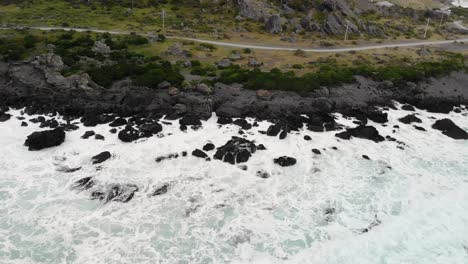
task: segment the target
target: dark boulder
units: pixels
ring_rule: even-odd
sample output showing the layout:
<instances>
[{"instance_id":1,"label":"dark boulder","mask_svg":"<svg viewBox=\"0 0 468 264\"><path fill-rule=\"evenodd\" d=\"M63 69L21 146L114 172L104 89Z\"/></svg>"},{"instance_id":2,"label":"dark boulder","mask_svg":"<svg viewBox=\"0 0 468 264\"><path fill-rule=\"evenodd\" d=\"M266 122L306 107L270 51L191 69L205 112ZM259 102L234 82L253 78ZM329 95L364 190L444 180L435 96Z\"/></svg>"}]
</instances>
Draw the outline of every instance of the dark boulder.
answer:
<instances>
[{"instance_id":1,"label":"dark boulder","mask_svg":"<svg viewBox=\"0 0 468 264\"><path fill-rule=\"evenodd\" d=\"M174 153L164 156L157 157L155 160L157 163L161 162L165 160L175 159L179 157L179 154L177 153Z\"/></svg>"},{"instance_id":2,"label":"dark boulder","mask_svg":"<svg viewBox=\"0 0 468 264\"><path fill-rule=\"evenodd\" d=\"M365 139L371 140L377 143L385 140L385 138L380 135L376 128L375 128L371 126L362 126L362 125L355 128L351 128L346 130L346 131L336 134L335 136L339 138L347 140L351 139L351 137L355 137Z\"/></svg>"},{"instance_id":3,"label":"dark boulder","mask_svg":"<svg viewBox=\"0 0 468 264\"><path fill-rule=\"evenodd\" d=\"M231 124L233 121L233 119L228 117L218 117L217 123L222 125Z\"/></svg>"},{"instance_id":4,"label":"dark boulder","mask_svg":"<svg viewBox=\"0 0 468 264\"><path fill-rule=\"evenodd\" d=\"M38 123L42 123L46 121L44 117L43 116L39 116L39 117L31 119L29 121L35 124Z\"/></svg>"},{"instance_id":5,"label":"dark boulder","mask_svg":"<svg viewBox=\"0 0 468 264\"><path fill-rule=\"evenodd\" d=\"M105 137L99 134L96 134L95 137L96 140L105 140Z\"/></svg>"},{"instance_id":6,"label":"dark boulder","mask_svg":"<svg viewBox=\"0 0 468 264\"><path fill-rule=\"evenodd\" d=\"M402 106L401 109L407 111L415 111L415 108L413 106L406 104Z\"/></svg>"},{"instance_id":7,"label":"dark boulder","mask_svg":"<svg viewBox=\"0 0 468 264\"><path fill-rule=\"evenodd\" d=\"M10 119L11 117L11 115L6 113L0 112L0 122L4 122Z\"/></svg>"},{"instance_id":8,"label":"dark boulder","mask_svg":"<svg viewBox=\"0 0 468 264\"><path fill-rule=\"evenodd\" d=\"M264 179L270 178L271 176L268 172L261 170L259 171L257 171L256 176Z\"/></svg>"},{"instance_id":9,"label":"dark boulder","mask_svg":"<svg viewBox=\"0 0 468 264\"><path fill-rule=\"evenodd\" d=\"M111 158L111 153L107 151L106 151L92 157L92 160L93 164L98 164L102 163Z\"/></svg>"},{"instance_id":10,"label":"dark boulder","mask_svg":"<svg viewBox=\"0 0 468 264\"><path fill-rule=\"evenodd\" d=\"M309 141L313 140L312 139L310 136L306 135L304 136L304 140Z\"/></svg>"},{"instance_id":11,"label":"dark boulder","mask_svg":"<svg viewBox=\"0 0 468 264\"><path fill-rule=\"evenodd\" d=\"M296 160L295 158L284 156L274 159L274 163L275 163L283 167L287 167L295 165L297 161Z\"/></svg>"},{"instance_id":12,"label":"dark boulder","mask_svg":"<svg viewBox=\"0 0 468 264\"><path fill-rule=\"evenodd\" d=\"M363 158L367 160L370 160L369 156L365 155L362 155Z\"/></svg>"},{"instance_id":13,"label":"dark boulder","mask_svg":"<svg viewBox=\"0 0 468 264\"><path fill-rule=\"evenodd\" d=\"M328 114L315 114L311 116L310 116L308 120L306 121L307 129L314 132L317 132L332 131L340 129L342 126L336 123L335 119L332 115Z\"/></svg>"},{"instance_id":14,"label":"dark boulder","mask_svg":"<svg viewBox=\"0 0 468 264\"><path fill-rule=\"evenodd\" d=\"M28 123L24 121L22 122L21 123L22 128L23 127L27 127L28 125Z\"/></svg>"},{"instance_id":15,"label":"dark boulder","mask_svg":"<svg viewBox=\"0 0 468 264\"><path fill-rule=\"evenodd\" d=\"M203 158L204 159L209 160L209 158L207 154L201 150L199 149L195 149L192 153L192 155L199 158Z\"/></svg>"},{"instance_id":16,"label":"dark boulder","mask_svg":"<svg viewBox=\"0 0 468 264\"><path fill-rule=\"evenodd\" d=\"M426 129L420 126L414 125L414 128L421 131L426 131Z\"/></svg>"},{"instance_id":17,"label":"dark boulder","mask_svg":"<svg viewBox=\"0 0 468 264\"><path fill-rule=\"evenodd\" d=\"M123 118L118 118L116 119L109 124L109 126L113 127L117 127L126 125L127 123L127 121Z\"/></svg>"},{"instance_id":18,"label":"dark boulder","mask_svg":"<svg viewBox=\"0 0 468 264\"><path fill-rule=\"evenodd\" d=\"M108 131L113 134L117 133L117 129L115 128L113 128Z\"/></svg>"},{"instance_id":19,"label":"dark boulder","mask_svg":"<svg viewBox=\"0 0 468 264\"><path fill-rule=\"evenodd\" d=\"M192 129L197 129L201 127L202 125L200 118L196 117L198 116L190 115L186 115L180 119L179 122L181 130L186 130L189 125L190 127L191 125Z\"/></svg>"},{"instance_id":20,"label":"dark boulder","mask_svg":"<svg viewBox=\"0 0 468 264\"><path fill-rule=\"evenodd\" d=\"M215 145L211 143L207 143L203 148L204 151L210 151L215 149Z\"/></svg>"},{"instance_id":21,"label":"dark boulder","mask_svg":"<svg viewBox=\"0 0 468 264\"><path fill-rule=\"evenodd\" d=\"M245 120L246 119L240 118L236 120L232 123L234 124L241 127L242 129L247 130L251 129L252 127L252 125Z\"/></svg>"},{"instance_id":22,"label":"dark boulder","mask_svg":"<svg viewBox=\"0 0 468 264\"><path fill-rule=\"evenodd\" d=\"M417 115L412 114L410 115L408 115L402 118L398 119L401 123L407 124L416 123L422 123L422 120L417 117L415 116Z\"/></svg>"},{"instance_id":23,"label":"dark boulder","mask_svg":"<svg viewBox=\"0 0 468 264\"><path fill-rule=\"evenodd\" d=\"M312 151L314 154L321 155L321 154L320 150L316 149L312 149Z\"/></svg>"},{"instance_id":24,"label":"dark boulder","mask_svg":"<svg viewBox=\"0 0 468 264\"><path fill-rule=\"evenodd\" d=\"M246 139L233 136L231 140L230 140L223 146L218 148L216 154L215 152L214 158L232 164L247 162L252 155L257 150L257 146L252 142Z\"/></svg>"},{"instance_id":25,"label":"dark boulder","mask_svg":"<svg viewBox=\"0 0 468 264\"><path fill-rule=\"evenodd\" d=\"M127 126L124 130L122 130L119 132L118 137L121 141L126 142L132 142L139 139L140 138L140 134L139 131L135 130L134 128L130 127Z\"/></svg>"},{"instance_id":26,"label":"dark boulder","mask_svg":"<svg viewBox=\"0 0 468 264\"><path fill-rule=\"evenodd\" d=\"M464 130L456 125L452 120L448 119L443 119L441 120L437 120L432 127L434 129L442 131L443 134L447 136L457 140L462 139L468 139L468 133Z\"/></svg>"},{"instance_id":27,"label":"dark boulder","mask_svg":"<svg viewBox=\"0 0 468 264\"><path fill-rule=\"evenodd\" d=\"M46 121L41 123L40 128L45 128L47 127L52 129L58 127L59 125L58 121L54 119L49 119L51 120L46 120Z\"/></svg>"},{"instance_id":28,"label":"dark boulder","mask_svg":"<svg viewBox=\"0 0 468 264\"><path fill-rule=\"evenodd\" d=\"M35 132L28 136L25 142L25 146L29 147L29 150L32 151L40 150L61 145L65 140L65 131L61 128L57 128L53 130Z\"/></svg>"},{"instance_id":29,"label":"dark boulder","mask_svg":"<svg viewBox=\"0 0 468 264\"><path fill-rule=\"evenodd\" d=\"M257 146L257 150L266 150L266 147L262 144L260 144Z\"/></svg>"},{"instance_id":30,"label":"dark boulder","mask_svg":"<svg viewBox=\"0 0 468 264\"><path fill-rule=\"evenodd\" d=\"M268 136L272 136L275 137L281 132L282 128L282 126L278 124L273 124L275 125L271 125L267 130L266 133Z\"/></svg>"},{"instance_id":31,"label":"dark boulder","mask_svg":"<svg viewBox=\"0 0 468 264\"><path fill-rule=\"evenodd\" d=\"M92 131L87 131L80 137L83 139L88 139L90 137L95 135L95 132L91 130Z\"/></svg>"},{"instance_id":32,"label":"dark boulder","mask_svg":"<svg viewBox=\"0 0 468 264\"><path fill-rule=\"evenodd\" d=\"M138 127L141 133L146 137L150 137L161 132L163 129L162 125L160 124L156 121L150 121L152 122L147 122L142 124Z\"/></svg>"}]
</instances>

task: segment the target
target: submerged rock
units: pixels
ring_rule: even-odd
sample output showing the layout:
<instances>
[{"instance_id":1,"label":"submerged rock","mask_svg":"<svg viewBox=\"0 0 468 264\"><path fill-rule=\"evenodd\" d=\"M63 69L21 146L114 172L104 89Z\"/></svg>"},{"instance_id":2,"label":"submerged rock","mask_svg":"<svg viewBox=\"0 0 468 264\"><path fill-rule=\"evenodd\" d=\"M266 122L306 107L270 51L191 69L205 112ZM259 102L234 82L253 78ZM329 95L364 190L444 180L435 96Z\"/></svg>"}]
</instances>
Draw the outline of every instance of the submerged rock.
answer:
<instances>
[{"instance_id":1,"label":"submerged rock","mask_svg":"<svg viewBox=\"0 0 468 264\"><path fill-rule=\"evenodd\" d=\"M169 184L165 184L162 186L157 188L152 194L152 196L157 196L167 193L169 188Z\"/></svg>"},{"instance_id":2,"label":"submerged rock","mask_svg":"<svg viewBox=\"0 0 468 264\"><path fill-rule=\"evenodd\" d=\"M28 147L30 151L35 151L57 146L61 145L65 140L65 131L61 128L55 128L57 129L38 132L35 132L28 136L26 140L24 145Z\"/></svg>"},{"instance_id":3,"label":"submerged rock","mask_svg":"<svg viewBox=\"0 0 468 264\"><path fill-rule=\"evenodd\" d=\"M275 163L283 167L287 167L295 165L297 161L295 158L284 156L274 159L274 163Z\"/></svg>"},{"instance_id":4,"label":"submerged rock","mask_svg":"<svg viewBox=\"0 0 468 264\"><path fill-rule=\"evenodd\" d=\"M351 139L351 137L355 137L365 139L371 140L377 143L385 140L385 138L381 136L375 127L369 126L362 126L362 125L355 128L351 128L346 130L346 131L336 134L335 136L339 138L347 140Z\"/></svg>"},{"instance_id":5,"label":"submerged rock","mask_svg":"<svg viewBox=\"0 0 468 264\"><path fill-rule=\"evenodd\" d=\"M432 127L433 128L442 131L443 134L454 139L460 140L459 139L465 140L468 139L468 133L464 130L456 125L452 120L448 119L443 119L441 120L437 120Z\"/></svg>"},{"instance_id":6,"label":"submerged rock","mask_svg":"<svg viewBox=\"0 0 468 264\"><path fill-rule=\"evenodd\" d=\"M112 184L104 191L95 191L91 193L91 199L95 199L103 201L105 204L112 201L117 202L126 203L133 199L135 193L139 190L137 186L133 184Z\"/></svg>"},{"instance_id":7,"label":"submerged rock","mask_svg":"<svg viewBox=\"0 0 468 264\"><path fill-rule=\"evenodd\" d=\"M82 191L83 190L87 190L91 188L95 185L95 183L92 177L85 177L73 183L74 184L70 187L73 189Z\"/></svg>"},{"instance_id":8,"label":"submerged rock","mask_svg":"<svg viewBox=\"0 0 468 264\"><path fill-rule=\"evenodd\" d=\"M252 155L257 150L257 146L253 142L243 138L233 136L231 140L230 140L223 146L218 148L216 154L215 152L214 158L232 164L247 162Z\"/></svg>"}]
</instances>

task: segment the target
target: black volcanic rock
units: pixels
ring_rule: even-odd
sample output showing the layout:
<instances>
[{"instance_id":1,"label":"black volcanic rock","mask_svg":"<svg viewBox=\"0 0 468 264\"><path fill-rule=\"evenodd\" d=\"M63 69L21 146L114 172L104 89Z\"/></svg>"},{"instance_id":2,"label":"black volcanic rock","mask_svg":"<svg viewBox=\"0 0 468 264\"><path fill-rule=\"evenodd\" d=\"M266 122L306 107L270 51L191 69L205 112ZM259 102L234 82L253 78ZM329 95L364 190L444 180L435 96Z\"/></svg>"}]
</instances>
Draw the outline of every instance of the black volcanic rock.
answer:
<instances>
[{"instance_id":1,"label":"black volcanic rock","mask_svg":"<svg viewBox=\"0 0 468 264\"><path fill-rule=\"evenodd\" d=\"M80 137L83 139L88 139L90 137L95 135L95 132L91 130L92 131L87 131Z\"/></svg>"},{"instance_id":2,"label":"black volcanic rock","mask_svg":"<svg viewBox=\"0 0 468 264\"><path fill-rule=\"evenodd\" d=\"M53 130L35 132L28 136L25 142L25 146L29 147L29 150L32 151L40 150L61 145L65 140L65 131L61 128L57 128Z\"/></svg>"},{"instance_id":3,"label":"black volcanic rock","mask_svg":"<svg viewBox=\"0 0 468 264\"><path fill-rule=\"evenodd\" d=\"M217 152L215 153L214 158L232 164L247 162L252 155L257 150L257 146L252 142L246 139L233 136L232 139L227 142L224 146L217 148Z\"/></svg>"},{"instance_id":4,"label":"black volcanic rock","mask_svg":"<svg viewBox=\"0 0 468 264\"><path fill-rule=\"evenodd\" d=\"M316 149L312 149L312 151L314 154L321 155L321 154L320 150Z\"/></svg>"},{"instance_id":5,"label":"black volcanic rock","mask_svg":"<svg viewBox=\"0 0 468 264\"><path fill-rule=\"evenodd\" d=\"M402 106L401 109L407 111L415 111L415 108L413 106L406 104Z\"/></svg>"},{"instance_id":6,"label":"black volcanic rock","mask_svg":"<svg viewBox=\"0 0 468 264\"><path fill-rule=\"evenodd\" d=\"M210 151L215 149L215 145L211 143L207 143L203 148L204 151Z\"/></svg>"},{"instance_id":7,"label":"black volcanic rock","mask_svg":"<svg viewBox=\"0 0 468 264\"><path fill-rule=\"evenodd\" d=\"M92 157L93 164L98 164L102 163L107 160L111 158L111 153L107 151L106 151Z\"/></svg>"},{"instance_id":8,"label":"black volcanic rock","mask_svg":"<svg viewBox=\"0 0 468 264\"><path fill-rule=\"evenodd\" d=\"M121 141L129 143L139 139L140 138L140 134L139 131L135 130L134 128L130 127L127 126L127 127L119 132L118 137Z\"/></svg>"},{"instance_id":9,"label":"black volcanic rock","mask_svg":"<svg viewBox=\"0 0 468 264\"><path fill-rule=\"evenodd\" d=\"M156 189L152 194L152 196L158 196L164 194L168 192L169 186L168 184L165 184L160 187L156 188Z\"/></svg>"},{"instance_id":10,"label":"black volcanic rock","mask_svg":"<svg viewBox=\"0 0 468 264\"><path fill-rule=\"evenodd\" d=\"M464 130L456 125L452 120L448 119L443 119L441 120L437 120L432 127L434 129L442 131L443 134L447 136L457 140L462 139L468 139L468 133Z\"/></svg>"},{"instance_id":11,"label":"black volcanic rock","mask_svg":"<svg viewBox=\"0 0 468 264\"><path fill-rule=\"evenodd\" d=\"M217 123L223 125L230 124L234 121L233 120L232 118L224 117L218 117Z\"/></svg>"},{"instance_id":12,"label":"black volcanic rock","mask_svg":"<svg viewBox=\"0 0 468 264\"><path fill-rule=\"evenodd\" d=\"M417 117L415 116L417 115L412 114L410 115L408 115L402 118L398 119L399 121L405 124L418 123L422 123L422 120Z\"/></svg>"},{"instance_id":13,"label":"black volcanic rock","mask_svg":"<svg viewBox=\"0 0 468 264\"><path fill-rule=\"evenodd\" d=\"M371 126L362 126L362 125L355 128L351 128L346 130L346 131L336 134L335 136L339 138L347 140L351 139L351 137L355 137L365 139L371 140L377 143L385 140L385 138L380 135L376 128L375 128Z\"/></svg>"},{"instance_id":14,"label":"black volcanic rock","mask_svg":"<svg viewBox=\"0 0 468 264\"><path fill-rule=\"evenodd\" d=\"M123 126L127 124L127 121L123 118L118 118L116 119L109 124L110 127L116 127Z\"/></svg>"},{"instance_id":15,"label":"black volcanic rock","mask_svg":"<svg viewBox=\"0 0 468 264\"><path fill-rule=\"evenodd\" d=\"M195 149L192 153L193 156L200 158L205 158L203 159L209 160L209 158L207 154L203 151L199 149Z\"/></svg>"},{"instance_id":16,"label":"black volcanic rock","mask_svg":"<svg viewBox=\"0 0 468 264\"><path fill-rule=\"evenodd\" d=\"M10 119L11 117L11 115L6 113L0 112L0 122L4 122Z\"/></svg>"},{"instance_id":17,"label":"black volcanic rock","mask_svg":"<svg viewBox=\"0 0 468 264\"><path fill-rule=\"evenodd\" d=\"M295 165L297 161L295 158L284 156L274 159L274 163L275 163L283 167L287 167Z\"/></svg>"},{"instance_id":18,"label":"black volcanic rock","mask_svg":"<svg viewBox=\"0 0 468 264\"><path fill-rule=\"evenodd\" d=\"M312 139L309 135L305 135L304 138L304 140L308 141L312 140Z\"/></svg>"},{"instance_id":19,"label":"black volcanic rock","mask_svg":"<svg viewBox=\"0 0 468 264\"><path fill-rule=\"evenodd\" d=\"M241 127L242 129L247 130L251 129L252 127L252 125L245 120L246 119L240 118L238 119L234 121L233 120L233 124L234 124Z\"/></svg>"},{"instance_id":20,"label":"black volcanic rock","mask_svg":"<svg viewBox=\"0 0 468 264\"><path fill-rule=\"evenodd\" d=\"M192 127L192 129L197 129L201 127L202 125L200 118L196 116L192 115L186 115L179 120L180 128L183 131L187 130L187 127Z\"/></svg>"}]
</instances>

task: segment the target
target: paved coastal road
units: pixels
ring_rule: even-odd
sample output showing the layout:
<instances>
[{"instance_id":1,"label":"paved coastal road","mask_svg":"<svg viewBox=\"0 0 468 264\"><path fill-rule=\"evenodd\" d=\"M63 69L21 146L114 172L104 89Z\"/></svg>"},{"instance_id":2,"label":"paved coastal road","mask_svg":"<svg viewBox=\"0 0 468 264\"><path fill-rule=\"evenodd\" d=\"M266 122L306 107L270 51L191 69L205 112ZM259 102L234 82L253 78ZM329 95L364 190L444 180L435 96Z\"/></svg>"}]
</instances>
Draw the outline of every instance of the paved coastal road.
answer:
<instances>
[{"instance_id":1,"label":"paved coastal road","mask_svg":"<svg viewBox=\"0 0 468 264\"><path fill-rule=\"evenodd\" d=\"M245 48L265 50L290 51L294 51L300 49L306 52L325 53L334 53L380 49L403 47L415 47L422 46L451 44L457 42L468 42L468 38L456 39L452 40L430 41L407 42L397 43L385 44L339 48L314 48L292 47L288 47L264 45L259 45L236 43L192 38L173 36L167 36L167 38L191 41L221 46L237 48ZM125 35L131 32L117 31L112 31L97 29L71 28L57 27L24 27L27 28L49 31L54 30L63 30L68 31L73 30L79 32L84 32L89 31L99 33L105 33ZM148 34L140 34L139 35L145 36ZM0 28L1 29L9 29L7 28Z\"/></svg>"}]
</instances>

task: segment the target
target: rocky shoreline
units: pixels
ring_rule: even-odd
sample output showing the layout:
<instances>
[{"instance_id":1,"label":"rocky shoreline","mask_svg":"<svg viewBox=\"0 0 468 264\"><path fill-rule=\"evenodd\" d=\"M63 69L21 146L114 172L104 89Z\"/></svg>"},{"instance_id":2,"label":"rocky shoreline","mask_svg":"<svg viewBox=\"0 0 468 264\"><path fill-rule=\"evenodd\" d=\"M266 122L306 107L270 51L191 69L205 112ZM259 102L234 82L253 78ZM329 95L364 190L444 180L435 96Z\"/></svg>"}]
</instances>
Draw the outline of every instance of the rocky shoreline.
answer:
<instances>
[{"instance_id":1,"label":"rocky shoreline","mask_svg":"<svg viewBox=\"0 0 468 264\"><path fill-rule=\"evenodd\" d=\"M208 119L214 111L219 117L234 118L247 116L264 120L282 118L292 115L313 115L317 113L325 114L346 111L351 108L360 108L364 110L376 105L390 106L393 100L410 104L429 111L447 113L455 106L468 103L468 74L463 72L453 73L449 76L437 79L433 78L419 84L407 83L406 87L396 87L390 81L376 82L356 75L356 83L329 88L322 88L303 97L293 92L273 91L255 91L243 89L241 85L226 85L218 82L212 87L204 85L183 90L176 88L154 89L134 86L129 79L117 82L109 89L102 88L93 82L87 74L79 74L66 77L59 72L63 69L63 63L59 55L47 54L23 62L7 63L0 62L0 105L4 107L9 106L19 108L28 107L28 113L44 113L57 112L65 116L76 117L89 114L115 113L121 116L131 116L139 114L155 117L166 115L173 119L189 115L204 119Z\"/></svg>"},{"instance_id":2,"label":"rocky shoreline","mask_svg":"<svg viewBox=\"0 0 468 264\"><path fill-rule=\"evenodd\" d=\"M458 106L468 104L468 73L458 72L439 79L430 79L419 84L407 83L406 87L396 87L390 82L376 82L356 75L356 83L330 88L324 87L305 96L290 92L261 90L257 91L243 89L241 85L226 85L218 82L213 87L203 84L183 90L170 86L159 89L134 86L130 80L119 81L107 90L94 83L87 74L79 74L66 77L59 72L64 68L60 56L50 53L45 55L37 56L28 61L0 64L0 119L4 121L10 117L5 112L9 107L25 109L25 114L40 114L59 113L67 120L80 119L84 126L89 127L110 122L112 133L117 133L120 140L124 142L131 142L141 138L154 136L163 130L159 120L164 116L166 121L179 119L180 130L196 129L202 125L201 120L206 120L216 113L219 125L234 124L240 127L240 133L256 125L246 121L245 116L261 120L268 120L274 124L265 134L285 138L290 131L297 131L305 124L310 131L318 132L340 130L344 127L336 123L332 113L340 113L347 117L354 117L359 127L347 130L336 136L348 140L351 136L365 138L378 142L385 140L370 127L365 127L369 119L377 123L387 123L387 116L375 106L393 107L393 100L409 104L403 109L411 111L412 105L430 112L448 113ZM61 127L65 130L73 130L77 128L73 123L59 124L55 119L29 120L53 129ZM90 134L98 139L103 140L103 136ZM464 139L464 134L455 136ZM126 127L118 131L116 127ZM38 147L30 146L33 151ZM130 117L128 120L120 117Z\"/></svg>"}]
</instances>

